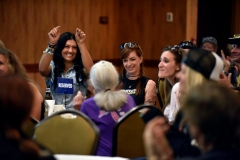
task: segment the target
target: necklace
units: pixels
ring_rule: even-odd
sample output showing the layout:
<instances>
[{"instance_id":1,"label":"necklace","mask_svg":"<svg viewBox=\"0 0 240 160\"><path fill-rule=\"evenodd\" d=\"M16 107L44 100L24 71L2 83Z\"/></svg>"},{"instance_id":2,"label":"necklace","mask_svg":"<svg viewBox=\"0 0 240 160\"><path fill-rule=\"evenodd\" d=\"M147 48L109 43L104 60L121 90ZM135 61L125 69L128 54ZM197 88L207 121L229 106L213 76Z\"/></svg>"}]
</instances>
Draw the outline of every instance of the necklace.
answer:
<instances>
[{"instance_id":1,"label":"necklace","mask_svg":"<svg viewBox=\"0 0 240 160\"><path fill-rule=\"evenodd\" d=\"M126 74L127 79L128 78L133 77L139 77L139 75L130 75Z\"/></svg>"},{"instance_id":2,"label":"necklace","mask_svg":"<svg viewBox=\"0 0 240 160\"><path fill-rule=\"evenodd\" d=\"M133 80L126 79L128 80L126 81L129 89L133 88L131 87L138 83L139 79Z\"/></svg>"}]
</instances>

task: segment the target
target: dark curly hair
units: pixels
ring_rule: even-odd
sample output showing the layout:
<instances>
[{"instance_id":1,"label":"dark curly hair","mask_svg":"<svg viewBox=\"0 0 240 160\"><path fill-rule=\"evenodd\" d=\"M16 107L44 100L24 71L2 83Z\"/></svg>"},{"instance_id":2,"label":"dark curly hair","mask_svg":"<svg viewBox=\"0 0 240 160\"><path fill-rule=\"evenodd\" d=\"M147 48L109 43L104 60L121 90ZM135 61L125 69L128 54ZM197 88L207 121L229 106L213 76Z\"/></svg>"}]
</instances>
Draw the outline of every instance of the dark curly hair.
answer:
<instances>
[{"instance_id":1,"label":"dark curly hair","mask_svg":"<svg viewBox=\"0 0 240 160\"><path fill-rule=\"evenodd\" d=\"M69 40L73 40L76 42L75 36L74 34L69 32L62 33L56 45L53 56L53 61L55 66L54 69L54 89L56 89L57 83L57 77L61 77L61 75L64 71L65 67L64 60L61 53L64 48L67 41ZM75 72L76 70L76 80L79 85L81 83L83 86L85 84L83 83L87 78L87 76L84 71L84 68L82 60L81 53L78 47L77 48L77 52L76 56L73 61L74 67ZM83 78L81 82L79 81L79 77Z\"/></svg>"}]
</instances>

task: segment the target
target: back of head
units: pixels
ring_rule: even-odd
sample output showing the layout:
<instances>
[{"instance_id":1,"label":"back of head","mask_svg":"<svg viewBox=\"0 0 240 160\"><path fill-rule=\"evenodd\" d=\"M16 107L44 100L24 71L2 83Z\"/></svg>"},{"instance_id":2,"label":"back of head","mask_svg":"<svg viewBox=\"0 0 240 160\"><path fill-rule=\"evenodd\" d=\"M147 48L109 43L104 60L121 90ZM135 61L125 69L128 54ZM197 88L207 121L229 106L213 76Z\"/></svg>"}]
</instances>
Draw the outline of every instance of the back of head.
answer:
<instances>
[{"instance_id":1,"label":"back of head","mask_svg":"<svg viewBox=\"0 0 240 160\"><path fill-rule=\"evenodd\" d=\"M216 48L218 45L217 40L213 37L204 37L202 40L202 45L205 43L210 43L214 45Z\"/></svg>"},{"instance_id":2,"label":"back of head","mask_svg":"<svg viewBox=\"0 0 240 160\"><path fill-rule=\"evenodd\" d=\"M209 81L199 86L195 89L189 92L184 99L181 111L183 111L184 117L183 121L191 122L189 124L193 125L198 127L200 132L204 135L204 139L206 144L213 145L214 148L224 148L229 149L234 146L239 144L240 132L240 102L239 98L235 92L228 88L218 83L216 83Z\"/></svg>"},{"instance_id":3,"label":"back of head","mask_svg":"<svg viewBox=\"0 0 240 160\"><path fill-rule=\"evenodd\" d=\"M183 63L192 69L200 73L207 79L218 81L223 67L223 62L221 58L214 52L206 51L208 50L198 49L191 49L187 55L183 58L182 63Z\"/></svg>"},{"instance_id":4,"label":"back of head","mask_svg":"<svg viewBox=\"0 0 240 160\"><path fill-rule=\"evenodd\" d=\"M107 61L99 61L99 62L93 65L90 72L90 79L93 86L96 92L104 91L109 89L113 89L117 86L118 82L118 74L115 68L112 63L111 63Z\"/></svg>"},{"instance_id":5,"label":"back of head","mask_svg":"<svg viewBox=\"0 0 240 160\"><path fill-rule=\"evenodd\" d=\"M29 117L31 110L31 109L33 102L33 93L28 82L24 79L20 77L14 76L10 76L12 77L4 77L0 79L0 124L1 130L6 130L4 129L11 128L20 129L21 126L24 120Z\"/></svg>"},{"instance_id":6,"label":"back of head","mask_svg":"<svg viewBox=\"0 0 240 160\"><path fill-rule=\"evenodd\" d=\"M206 50L211 51L217 52L218 48L217 40L213 37L205 37L202 39L201 48Z\"/></svg>"},{"instance_id":7,"label":"back of head","mask_svg":"<svg viewBox=\"0 0 240 160\"><path fill-rule=\"evenodd\" d=\"M93 65L90 71L90 80L94 89L96 93L94 97L94 99L96 103L100 108L105 110L108 111L116 110L121 107L125 102L126 104L126 94L122 91L117 91L115 90L117 86L118 82L118 75L117 71L113 65L113 64L107 61L99 61L99 62Z\"/></svg>"},{"instance_id":8,"label":"back of head","mask_svg":"<svg viewBox=\"0 0 240 160\"><path fill-rule=\"evenodd\" d=\"M29 84L26 80L21 77L12 75L14 76L8 77L4 77L0 79L0 135L7 141L2 143L7 144L7 149L11 149L3 156L7 159L12 159L11 152L16 153L20 152L22 154L13 155L13 157L18 156L18 159L38 159L40 151L39 146L29 139L25 137L22 131L22 126L25 121L29 119L33 104L34 93ZM45 155L49 153L45 151ZM18 150L18 152L15 151Z\"/></svg>"},{"instance_id":9,"label":"back of head","mask_svg":"<svg viewBox=\"0 0 240 160\"><path fill-rule=\"evenodd\" d=\"M203 84L207 81L209 80L205 78L200 72L196 71L189 67L186 67L185 74L186 72L186 83L185 88L181 89L181 91L183 94L187 93L192 90L195 89L196 86Z\"/></svg>"}]
</instances>

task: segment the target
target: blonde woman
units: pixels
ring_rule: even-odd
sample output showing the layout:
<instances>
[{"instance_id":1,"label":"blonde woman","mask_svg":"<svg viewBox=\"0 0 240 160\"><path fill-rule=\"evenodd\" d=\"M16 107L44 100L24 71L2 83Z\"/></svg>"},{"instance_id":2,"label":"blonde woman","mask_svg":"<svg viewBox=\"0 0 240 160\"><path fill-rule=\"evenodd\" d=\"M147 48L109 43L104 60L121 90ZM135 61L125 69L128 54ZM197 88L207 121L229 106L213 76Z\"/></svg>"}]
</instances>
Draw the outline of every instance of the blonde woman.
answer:
<instances>
[{"instance_id":1,"label":"blonde woman","mask_svg":"<svg viewBox=\"0 0 240 160\"><path fill-rule=\"evenodd\" d=\"M192 49L182 61L181 70L177 75L179 82L174 85L172 89L171 95L171 99L169 107L169 114L168 118L169 122L173 122L175 118L176 114L181 106L180 103L181 96L182 96L192 90L194 90L195 87L200 84L204 84L207 80L212 80L217 82L219 81L223 66L223 62L221 58L214 52L209 51L201 49Z\"/></svg>"}]
</instances>

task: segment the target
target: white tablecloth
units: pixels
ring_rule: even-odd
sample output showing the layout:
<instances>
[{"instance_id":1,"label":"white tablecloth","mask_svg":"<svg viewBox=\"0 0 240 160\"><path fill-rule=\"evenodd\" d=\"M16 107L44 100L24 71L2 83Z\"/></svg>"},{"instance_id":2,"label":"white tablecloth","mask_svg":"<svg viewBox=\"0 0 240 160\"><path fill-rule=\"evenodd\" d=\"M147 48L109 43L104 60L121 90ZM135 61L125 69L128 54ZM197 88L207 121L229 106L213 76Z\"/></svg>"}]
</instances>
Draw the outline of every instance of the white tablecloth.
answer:
<instances>
[{"instance_id":1,"label":"white tablecloth","mask_svg":"<svg viewBox=\"0 0 240 160\"><path fill-rule=\"evenodd\" d=\"M128 160L130 159L119 157L110 157L96 156L80 155L71 155L59 154L55 154L54 157L58 160Z\"/></svg>"}]
</instances>

